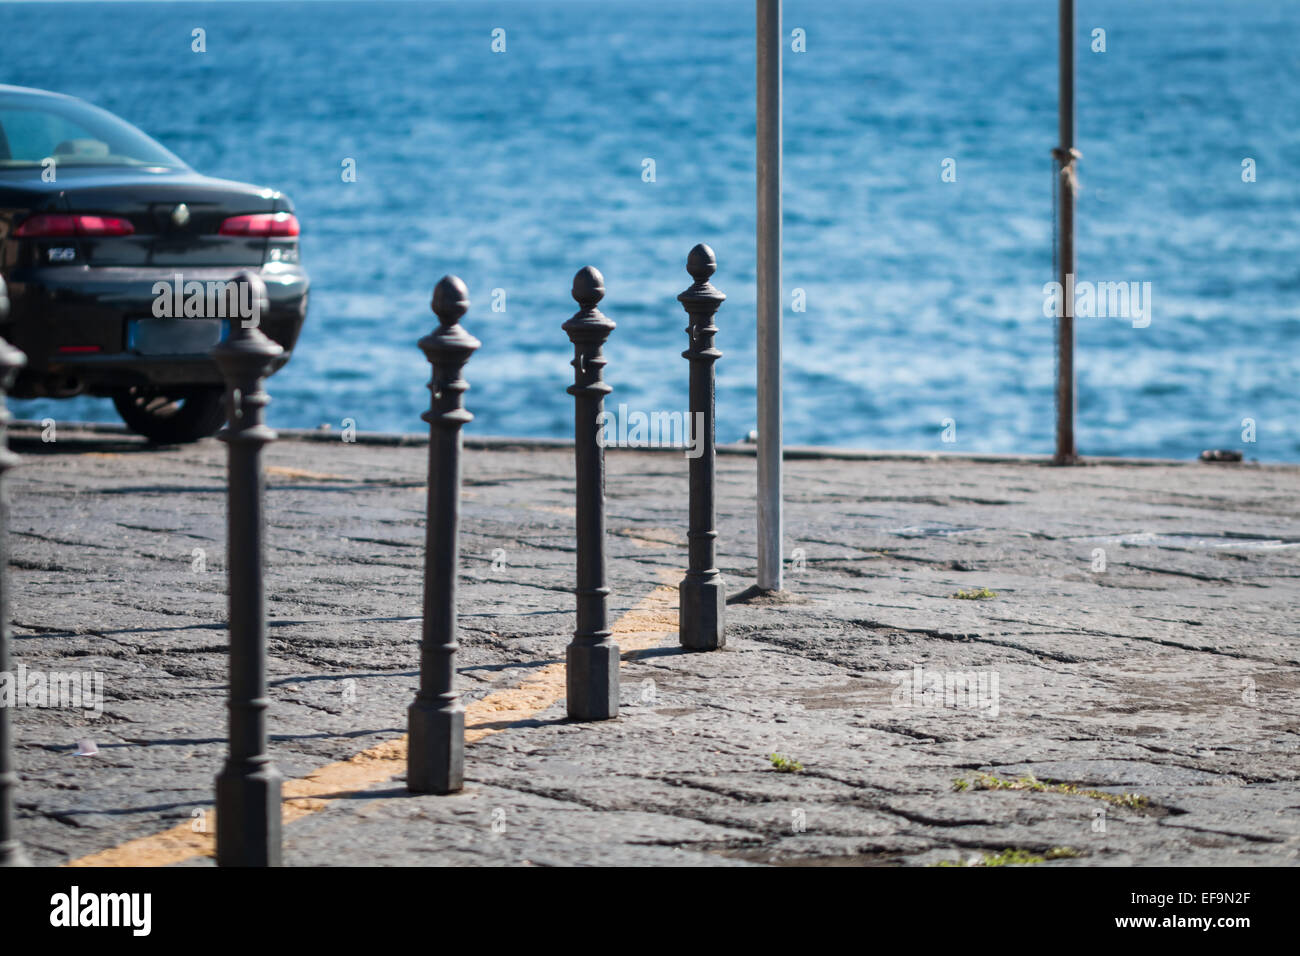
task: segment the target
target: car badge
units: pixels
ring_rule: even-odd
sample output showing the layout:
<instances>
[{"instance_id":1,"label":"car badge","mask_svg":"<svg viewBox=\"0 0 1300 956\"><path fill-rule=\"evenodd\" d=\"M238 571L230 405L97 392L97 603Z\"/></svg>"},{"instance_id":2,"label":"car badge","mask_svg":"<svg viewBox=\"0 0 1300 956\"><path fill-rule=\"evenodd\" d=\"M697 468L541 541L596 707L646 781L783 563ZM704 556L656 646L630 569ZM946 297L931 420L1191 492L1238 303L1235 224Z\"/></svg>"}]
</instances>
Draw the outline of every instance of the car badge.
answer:
<instances>
[{"instance_id":1,"label":"car badge","mask_svg":"<svg viewBox=\"0 0 1300 956\"><path fill-rule=\"evenodd\" d=\"M184 227L190 220L191 216L189 208L185 203L181 203L174 208L171 214L171 219L175 226L180 227Z\"/></svg>"}]
</instances>

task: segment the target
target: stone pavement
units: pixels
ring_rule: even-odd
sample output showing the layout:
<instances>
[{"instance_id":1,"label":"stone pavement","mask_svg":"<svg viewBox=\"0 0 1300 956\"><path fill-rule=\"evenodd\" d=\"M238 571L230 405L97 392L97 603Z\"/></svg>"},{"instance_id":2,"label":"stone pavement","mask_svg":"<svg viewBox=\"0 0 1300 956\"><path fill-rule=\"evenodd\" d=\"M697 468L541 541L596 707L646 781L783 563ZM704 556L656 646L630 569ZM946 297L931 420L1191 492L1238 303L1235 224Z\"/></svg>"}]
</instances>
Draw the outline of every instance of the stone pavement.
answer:
<instances>
[{"instance_id":1,"label":"stone pavement","mask_svg":"<svg viewBox=\"0 0 1300 956\"><path fill-rule=\"evenodd\" d=\"M1100 464L1062 470L1027 461L882 458L790 460L787 471L788 599L731 603L726 651L691 655L676 648L674 585L685 565L685 464L678 452L610 451L608 487L611 608L625 652L622 716L596 725L564 721L562 660L573 624L572 452L556 446L493 443L466 451L460 685L471 712L465 793L449 797L406 795L396 754L416 680L425 449L417 444L307 440L307 436L269 446L268 539L272 755L288 781L367 752L287 793L300 798L284 836L286 864L925 864L969 860L1012 848L1061 856L1043 865L1295 864L1300 846L1300 585L1300 468L1246 464ZM225 751L224 445L150 449L132 437L60 428L56 444L18 428L13 445L25 461L12 475L11 564L16 661L31 670L102 674L103 713L25 708L14 711L20 835L35 862L54 866L166 830L202 832ZM720 457L720 563L732 593L753 583L754 461L738 454ZM153 858L114 850L97 861L212 865L200 850ZM773 767L774 752L803 765L796 773ZM94 741L96 755L74 756L81 740Z\"/></svg>"}]
</instances>

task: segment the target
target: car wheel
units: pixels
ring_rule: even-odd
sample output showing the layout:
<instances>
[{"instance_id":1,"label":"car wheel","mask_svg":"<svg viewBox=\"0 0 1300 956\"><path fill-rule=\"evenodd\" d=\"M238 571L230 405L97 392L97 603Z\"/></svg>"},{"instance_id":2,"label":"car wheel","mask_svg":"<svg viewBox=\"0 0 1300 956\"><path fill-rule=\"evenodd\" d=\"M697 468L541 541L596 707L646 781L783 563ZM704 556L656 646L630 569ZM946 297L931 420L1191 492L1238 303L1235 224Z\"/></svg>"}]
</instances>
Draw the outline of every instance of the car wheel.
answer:
<instances>
[{"instance_id":1,"label":"car wheel","mask_svg":"<svg viewBox=\"0 0 1300 956\"><path fill-rule=\"evenodd\" d=\"M192 442L216 433L226 421L223 389L217 388L189 389L172 391L135 387L114 394L113 399L116 409L129 429L159 444L172 444Z\"/></svg>"}]
</instances>

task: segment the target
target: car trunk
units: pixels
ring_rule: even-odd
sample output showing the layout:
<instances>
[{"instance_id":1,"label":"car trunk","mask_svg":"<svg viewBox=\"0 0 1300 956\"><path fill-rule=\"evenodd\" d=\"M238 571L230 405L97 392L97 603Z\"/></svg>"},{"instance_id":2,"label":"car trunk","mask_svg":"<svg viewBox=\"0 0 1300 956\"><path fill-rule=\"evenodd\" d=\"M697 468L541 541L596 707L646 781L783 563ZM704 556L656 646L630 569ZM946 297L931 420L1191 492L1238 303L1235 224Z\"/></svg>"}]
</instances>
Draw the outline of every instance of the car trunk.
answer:
<instances>
[{"instance_id":1,"label":"car trunk","mask_svg":"<svg viewBox=\"0 0 1300 956\"><path fill-rule=\"evenodd\" d=\"M82 263L98 267L124 266L137 267L259 266L264 262L268 240L261 236L221 236L220 227L228 217L276 211L275 193L247 185L195 176L141 183L138 175L116 184L110 176L98 176L82 182L72 176L64 180L62 204L68 213L109 216L128 219L134 228L132 235L97 238L78 237Z\"/></svg>"}]
</instances>

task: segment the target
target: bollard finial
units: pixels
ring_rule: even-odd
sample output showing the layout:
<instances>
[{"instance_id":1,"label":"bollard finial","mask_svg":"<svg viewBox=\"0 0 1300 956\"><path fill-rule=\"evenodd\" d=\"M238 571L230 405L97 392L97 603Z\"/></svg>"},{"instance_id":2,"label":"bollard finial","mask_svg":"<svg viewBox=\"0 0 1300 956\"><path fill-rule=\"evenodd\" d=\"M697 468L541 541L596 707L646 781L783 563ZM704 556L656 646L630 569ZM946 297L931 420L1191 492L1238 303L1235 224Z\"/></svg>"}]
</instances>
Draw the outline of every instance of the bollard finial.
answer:
<instances>
[{"instance_id":1,"label":"bollard finial","mask_svg":"<svg viewBox=\"0 0 1300 956\"><path fill-rule=\"evenodd\" d=\"M689 253L686 267L689 274L699 283L705 283L716 272L717 266L716 256L710 246L700 242Z\"/></svg>"},{"instance_id":2,"label":"bollard finial","mask_svg":"<svg viewBox=\"0 0 1300 956\"><path fill-rule=\"evenodd\" d=\"M12 387L18 374L26 364L27 360L24 353L4 339L0 337L0 390L7 391ZM0 421L3 421L4 412L0 409ZM0 449L0 455L4 451Z\"/></svg>"},{"instance_id":3,"label":"bollard finial","mask_svg":"<svg viewBox=\"0 0 1300 956\"><path fill-rule=\"evenodd\" d=\"M467 286L458 276L446 275L435 286L431 304L432 310L437 316L442 326L447 327L457 324L466 313L470 305Z\"/></svg>"},{"instance_id":4,"label":"bollard finial","mask_svg":"<svg viewBox=\"0 0 1300 956\"><path fill-rule=\"evenodd\" d=\"M265 282L255 270L241 270L232 280L238 287L237 315L231 317L229 336L215 347L211 353L228 384L250 398L256 394L264 405L268 400L254 379L270 375L274 369L272 364L283 355L284 348L261 330L262 318L269 309L269 298ZM250 314L244 315L245 308Z\"/></svg>"},{"instance_id":5,"label":"bollard finial","mask_svg":"<svg viewBox=\"0 0 1300 956\"><path fill-rule=\"evenodd\" d=\"M694 281L691 287L679 294L677 298L690 314L701 313L709 319L705 324L711 325L713 314L727 297L709 282L710 277L717 271L717 259L711 247L704 243L699 243L693 247L688 255L686 267Z\"/></svg>"},{"instance_id":6,"label":"bollard finial","mask_svg":"<svg viewBox=\"0 0 1300 956\"><path fill-rule=\"evenodd\" d=\"M26 363L26 357L23 352L9 343L4 339L0 337L0 389L7 391L13 384L17 374ZM7 289L4 279L0 276L0 320L8 316L10 303L7 294ZM0 425L3 424L4 411L0 407ZM0 449L1 455L4 449Z\"/></svg>"},{"instance_id":7,"label":"bollard finial","mask_svg":"<svg viewBox=\"0 0 1300 956\"><path fill-rule=\"evenodd\" d=\"M591 266L586 266L577 272L574 278L572 290L572 296L583 310L591 310L602 300L605 294L605 288L603 276L597 269Z\"/></svg>"},{"instance_id":8,"label":"bollard finial","mask_svg":"<svg viewBox=\"0 0 1300 956\"><path fill-rule=\"evenodd\" d=\"M269 296L265 282L255 270L245 269L237 273L233 280L239 287L239 302L242 309L243 303L248 303L252 315L242 317L254 319L251 325L246 325L243 320L232 324L231 339L253 338L251 333L260 327L260 319L269 309ZM245 293L243 286L248 286L249 291Z\"/></svg>"}]
</instances>

